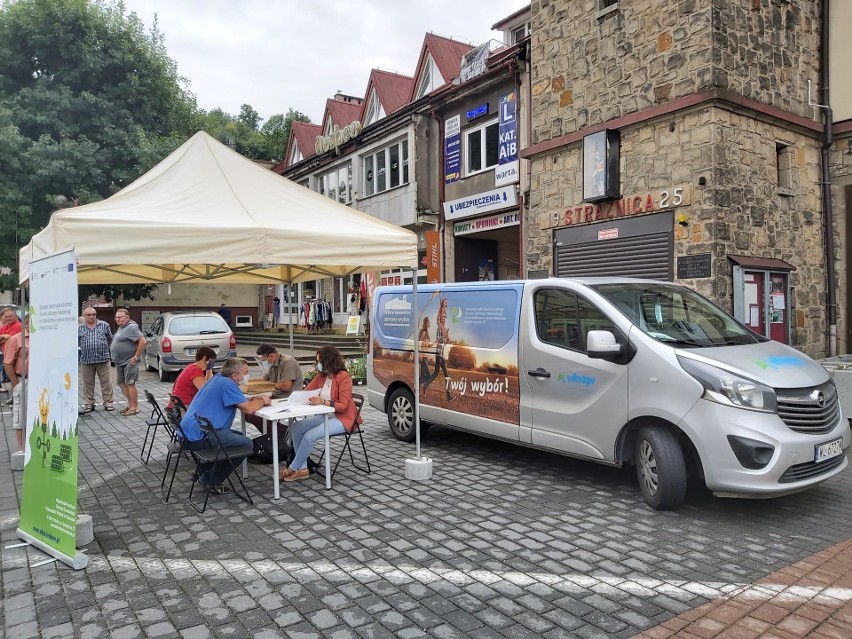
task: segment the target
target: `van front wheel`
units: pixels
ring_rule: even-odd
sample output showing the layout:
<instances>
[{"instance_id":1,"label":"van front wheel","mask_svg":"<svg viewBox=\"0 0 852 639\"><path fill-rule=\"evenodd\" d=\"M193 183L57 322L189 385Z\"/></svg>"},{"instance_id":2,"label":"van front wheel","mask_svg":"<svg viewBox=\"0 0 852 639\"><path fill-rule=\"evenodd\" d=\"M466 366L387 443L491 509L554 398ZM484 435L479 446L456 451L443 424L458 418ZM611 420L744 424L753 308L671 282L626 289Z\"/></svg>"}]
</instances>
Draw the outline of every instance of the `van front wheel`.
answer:
<instances>
[{"instance_id":1,"label":"van front wheel","mask_svg":"<svg viewBox=\"0 0 852 639\"><path fill-rule=\"evenodd\" d=\"M647 426L640 429L636 439L635 460L639 485L646 503L656 510L672 510L678 508L685 499L687 484L686 466L682 449L674 435L668 429L652 426Z\"/></svg>"},{"instance_id":2,"label":"van front wheel","mask_svg":"<svg viewBox=\"0 0 852 639\"><path fill-rule=\"evenodd\" d=\"M414 441L416 434L414 424L414 402L412 393L404 388L398 388L392 394L389 400L387 413L389 426L393 434L398 440L408 442Z\"/></svg>"}]
</instances>

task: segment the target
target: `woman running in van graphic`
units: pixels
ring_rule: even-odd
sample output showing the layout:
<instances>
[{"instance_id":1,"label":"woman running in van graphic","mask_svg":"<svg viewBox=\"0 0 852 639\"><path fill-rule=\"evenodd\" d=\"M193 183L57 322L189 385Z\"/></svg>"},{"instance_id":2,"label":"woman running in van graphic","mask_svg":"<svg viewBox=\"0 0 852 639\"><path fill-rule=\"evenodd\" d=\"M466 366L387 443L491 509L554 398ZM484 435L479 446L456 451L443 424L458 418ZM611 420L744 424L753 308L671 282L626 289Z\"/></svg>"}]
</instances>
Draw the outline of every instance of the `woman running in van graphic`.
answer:
<instances>
[{"instance_id":1,"label":"woman running in van graphic","mask_svg":"<svg viewBox=\"0 0 852 639\"><path fill-rule=\"evenodd\" d=\"M447 402L455 399L450 392L449 383L450 378L448 374L445 357L445 349L450 344L448 328L446 326L448 300L443 296L440 301L439 308L437 313L436 336L435 370L425 383L423 389L424 395L427 388L438 376L439 371L442 371L445 379L445 387Z\"/></svg>"}]
</instances>

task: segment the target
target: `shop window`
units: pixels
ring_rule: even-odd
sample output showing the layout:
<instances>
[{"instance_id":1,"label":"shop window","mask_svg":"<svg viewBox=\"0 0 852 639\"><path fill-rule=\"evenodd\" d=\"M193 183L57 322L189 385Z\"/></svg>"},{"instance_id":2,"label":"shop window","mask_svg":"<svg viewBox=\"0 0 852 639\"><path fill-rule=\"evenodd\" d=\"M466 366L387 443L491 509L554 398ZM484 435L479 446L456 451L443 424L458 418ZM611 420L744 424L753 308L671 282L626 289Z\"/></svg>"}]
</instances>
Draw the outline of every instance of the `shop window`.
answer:
<instances>
[{"instance_id":1,"label":"shop window","mask_svg":"<svg viewBox=\"0 0 852 639\"><path fill-rule=\"evenodd\" d=\"M464 136L464 148L466 175L470 175L480 172L497 165L498 161L499 133L498 119L494 119L476 128L465 131Z\"/></svg>"},{"instance_id":2,"label":"shop window","mask_svg":"<svg viewBox=\"0 0 852 639\"><path fill-rule=\"evenodd\" d=\"M370 196L409 183L408 148L408 140L403 140L380 150L363 158L364 180L364 190L365 196Z\"/></svg>"},{"instance_id":3,"label":"shop window","mask_svg":"<svg viewBox=\"0 0 852 639\"><path fill-rule=\"evenodd\" d=\"M778 193L781 195L790 196L794 195L793 184L793 150L790 146L780 143L776 143L776 160Z\"/></svg>"}]
</instances>

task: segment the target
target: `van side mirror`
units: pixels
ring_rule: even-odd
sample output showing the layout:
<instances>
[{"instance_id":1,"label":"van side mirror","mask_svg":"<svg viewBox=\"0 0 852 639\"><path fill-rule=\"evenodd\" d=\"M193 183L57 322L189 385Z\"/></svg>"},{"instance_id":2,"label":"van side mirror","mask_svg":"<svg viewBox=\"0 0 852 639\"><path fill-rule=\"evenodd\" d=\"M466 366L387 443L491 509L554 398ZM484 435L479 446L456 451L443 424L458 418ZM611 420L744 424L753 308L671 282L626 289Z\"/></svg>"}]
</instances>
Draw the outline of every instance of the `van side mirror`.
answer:
<instances>
[{"instance_id":1,"label":"van side mirror","mask_svg":"<svg viewBox=\"0 0 852 639\"><path fill-rule=\"evenodd\" d=\"M620 355L623 351L622 345L617 342L614 334L610 331L598 330L590 330L587 335L587 344L586 349L588 357L602 359L611 359Z\"/></svg>"}]
</instances>

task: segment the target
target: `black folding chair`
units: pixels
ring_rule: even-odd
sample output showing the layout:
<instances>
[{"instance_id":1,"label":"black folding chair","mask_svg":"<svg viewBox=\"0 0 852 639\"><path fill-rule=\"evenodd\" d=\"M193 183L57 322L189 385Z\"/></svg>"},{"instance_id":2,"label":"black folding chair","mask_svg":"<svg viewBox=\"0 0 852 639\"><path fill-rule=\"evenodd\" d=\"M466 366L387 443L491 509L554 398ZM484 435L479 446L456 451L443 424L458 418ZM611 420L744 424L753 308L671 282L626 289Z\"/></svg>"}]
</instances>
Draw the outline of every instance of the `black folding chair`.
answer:
<instances>
[{"instance_id":1,"label":"black folding chair","mask_svg":"<svg viewBox=\"0 0 852 639\"><path fill-rule=\"evenodd\" d=\"M168 502L180 460L180 458L185 456L190 457L195 460L194 452L186 446L188 441L181 426L182 416L172 400L170 407L167 407L165 412L169 425L172 429L171 434L171 439L168 445L165 469L161 483L161 493L165 487L165 483L168 476L172 458L174 458L175 462L172 472L172 476L166 493L163 501Z\"/></svg>"},{"instance_id":2,"label":"black folding chair","mask_svg":"<svg viewBox=\"0 0 852 639\"><path fill-rule=\"evenodd\" d=\"M212 447L204 449L196 449L192 451L193 455L197 462L192 484L190 488L189 499L190 503L198 512L203 513L206 509L210 494L210 490L205 490L204 502L200 508L192 499L194 489L201 475L208 470L213 473L218 463L228 463L235 471L240 465L233 462L233 458L245 458L253 453L253 445L248 445L227 447L223 445L218 433L210 420L203 416L195 415L199 427ZM253 505L253 501L239 474L232 471L226 478L232 492L249 504ZM242 489L242 494L236 490L230 477L235 474ZM213 464L209 469L202 469L201 465Z\"/></svg>"},{"instance_id":3,"label":"black folding chair","mask_svg":"<svg viewBox=\"0 0 852 639\"><path fill-rule=\"evenodd\" d=\"M348 451L352 465L358 470L367 474L371 473L370 463L363 438L363 432L361 426L357 421L365 400L364 396L354 393L352 396L357 408L354 425L352 430L330 436L330 438L339 437L344 437L344 444L331 473L332 479L341 461L344 454ZM366 464L366 467L359 465L355 460L351 446L351 440L356 434L359 438ZM317 463L317 474L324 478L325 476L322 463L325 455L325 449Z\"/></svg>"},{"instance_id":4,"label":"black folding chair","mask_svg":"<svg viewBox=\"0 0 852 639\"><path fill-rule=\"evenodd\" d=\"M146 420L147 427L145 437L139 459L147 465L151 454L158 427L163 425L166 429L170 429L170 425L165 415L151 392L147 390L144 391L147 402L151 405L152 409L151 415ZM146 453L146 446L147 448L147 456Z\"/></svg>"}]
</instances>

